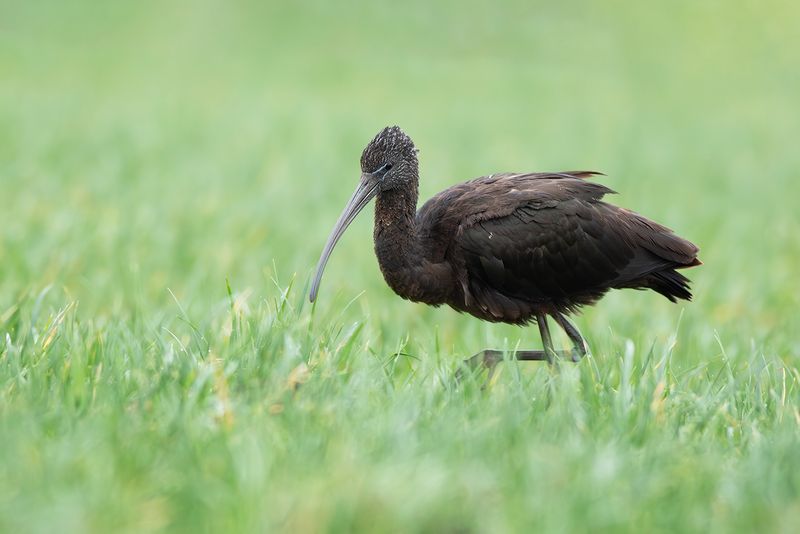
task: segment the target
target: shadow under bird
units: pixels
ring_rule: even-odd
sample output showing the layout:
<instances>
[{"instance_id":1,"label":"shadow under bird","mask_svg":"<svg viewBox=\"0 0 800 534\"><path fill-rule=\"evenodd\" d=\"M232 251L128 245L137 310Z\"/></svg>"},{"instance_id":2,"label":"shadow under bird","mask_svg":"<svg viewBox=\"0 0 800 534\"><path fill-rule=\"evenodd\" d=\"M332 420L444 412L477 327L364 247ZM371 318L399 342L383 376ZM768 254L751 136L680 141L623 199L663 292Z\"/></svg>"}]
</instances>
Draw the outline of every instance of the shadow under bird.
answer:
<instances>
[{"instance_id":1,"label":"shadow under bird","mask_svg":"<svg viewBox=\"0 0 800 534\"><path fill-rule=\"evenodd\" d=\"M519 360L552 360L557 356L568 356L575 362L587 353L586 343L567 315L596 302L610 289L652 289L673 302L691 299L689 280L676 270L699 265L698 247L663 226L625 208L618 207L601 200L613 190L586 179L601 173L586 171L543 173L498 173L455 185L434 196L417 211L419 171L417 150L411 139L396 125L382 129L361 153L361 180L337 222L323 250L310 293L311 303L316 300L323 271L337 241L361 210L375 197L374 246L382 274L393 291L403 298L436 306L444 304L483 320L523 325L536 321L545 350L519 350L509 355ZM554 350L547 320L549 315L566 333L574 347L568 352ZM466 360L472 366L482 364L491 369L502 357L502 351L487 349Z\"/></svg>"}]
</instances>

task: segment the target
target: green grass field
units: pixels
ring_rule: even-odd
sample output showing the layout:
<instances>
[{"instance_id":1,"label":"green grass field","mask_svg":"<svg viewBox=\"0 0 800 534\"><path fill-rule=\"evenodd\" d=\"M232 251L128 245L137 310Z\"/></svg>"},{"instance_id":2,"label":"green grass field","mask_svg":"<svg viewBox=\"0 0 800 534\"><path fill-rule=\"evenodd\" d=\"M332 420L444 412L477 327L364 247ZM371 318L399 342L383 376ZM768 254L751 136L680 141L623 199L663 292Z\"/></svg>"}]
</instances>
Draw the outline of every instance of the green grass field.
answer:
<instances>
[{"instance_id":1,"label":"green grass field","mask_svg":"<svg viewBox=\"0 0 800 534\"><path fill-rule=\"evenodd\" d=\"M800 527L800 179L800 58L797 47L800 7L787 0L756 2L425 2L396 3L52 2L0 2L0 532L395 531L456 532L797 532ZM358 179L360 151L381 127L400 123L421 149L422 199L456 182L496 171L595 169L608 174L601 181L621 193L611 200L646 214L701 245L704 266L690 271L696 300L675 306L651 292L615 292L576 319L593 353L579 365L506 364L484 391L481 376L454 382L458 362L482 348L539 347L538 330L486 324L467 316L402 301L384 285L372 249L370 212L356 222L332 256L316 307L307 304L307 285L325 238Z\"/></svg>"}]
</instances>

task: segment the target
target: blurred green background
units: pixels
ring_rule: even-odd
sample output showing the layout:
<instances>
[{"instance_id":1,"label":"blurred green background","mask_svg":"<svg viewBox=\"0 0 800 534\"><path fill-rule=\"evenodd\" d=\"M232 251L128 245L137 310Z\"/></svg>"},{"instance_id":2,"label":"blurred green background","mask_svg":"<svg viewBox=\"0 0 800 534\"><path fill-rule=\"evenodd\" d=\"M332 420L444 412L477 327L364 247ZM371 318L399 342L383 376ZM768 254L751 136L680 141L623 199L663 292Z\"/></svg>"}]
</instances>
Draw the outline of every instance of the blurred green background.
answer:
<instances>
[{"instance_id":1,"label":"blurred green background","mask_svg":"<svg viewBox=\"0 0 800 534\"><path fill-rule=\"evenodd\" d=\"M767 470L800 465L796 448L800 219L797 214L800 123L800 7L790 1L427 2L15 2L0 0L0 335L0 450L0 530L45 530L59 523L72 530L195 528L395 529L514 530L528 527L624 529L788 528L800 521L799 478ZM332 255L314 320L302 294L325 239L358 178L360 150L379 129L393 123L405 128L420 149L422 200L454 183L491 172L590 169L607 173L601 181L621 193L611 201L641 212L699 244L704 266L687 273L694 281L695 303L674 307L656 295L618 291L577 319L597 357L561 385L543 369L524 368L517 388L503 389L505 374L487 401L479 390L440 398L431 379L450 375L457 361L486 346L537 345L538 334L404 302L385 287L372 252L369 212L361 216ZM636 409L648 414L658 385L686 393L670 412L672 447L656 425L631 441L641 422L615 423L604 407L623 390L628 339L636 368L653 371ZM630 453L646 459L634 469L649 482L630 494L609 489L631 478L624 469L580 493L550 489L588 473L600 442L614 466ZM481 453L488 442L502 456L546 440L551 460L574 430L574 454L552 468L533 469L539 460L499 466ZM308 403L286 422L269 413L300 363L309 365ZM557 421L569 410L534 404L555 387L555 401L571 398L596 418L597 426ZM648 349L668 353L677 339L672 382L649 367ZM711 435L685 427L692 401L708 407ZM238 468L248 476L234 479L237 446L260 453L260 464ZM222 389L236 416L233 427L213 425ZM522 464L533 470L482 494L487 475L517 474ZM162 358L167 350L190 354L197 352L176 375ZM421 442L411 450L392 439L400 428ZM728 368L732 383L719 395L717 371ZM754 434L784 448L750 449ZM764 385L750 373L759 361L771 374ZM509 497L525 493L540 498L539 507ZM363 439L384 443L360 456ZM672 454L690 458L675 473ZM413 356L396 369L396 350ZM223 362L208 372L209 352ZM329 441L306 441L322 432ZM729 414L739 400L748 408ZM591 500L611 495L608 506Z\"/></svg>"}]
</instances>

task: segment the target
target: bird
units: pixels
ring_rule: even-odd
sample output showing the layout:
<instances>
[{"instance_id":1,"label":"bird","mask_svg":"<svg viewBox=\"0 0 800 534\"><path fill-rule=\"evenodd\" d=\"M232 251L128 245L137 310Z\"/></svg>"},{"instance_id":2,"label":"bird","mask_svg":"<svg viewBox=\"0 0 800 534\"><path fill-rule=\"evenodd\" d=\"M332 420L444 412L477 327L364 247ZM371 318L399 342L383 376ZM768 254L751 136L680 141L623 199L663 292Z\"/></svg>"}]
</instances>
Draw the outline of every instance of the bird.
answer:
<instances>
[{"instance_id":1,"label":"bird","mask_svg":"<svg viewBox=\"0 0 800 534\"><path fill-rule=\"evenodd\" d=\"M671 301L691 300L690 281L677 270L701 265L698 247L668 228L630 210L604 201L604 196L616 192L592 180L603 173L591 171L495 173L449 187L428 200L417 211L419 176L418 150L410 137L396 125L383 128L365 147L360 157L361 178L335 225L321 254L308 297L312 303L317 299L324 269L336 244L357 215L375 197L374 248L383 277L391 289L402 298L434 306L445 305L485 321L521 325L537 324L544 350L517 350L508 355L518 360L554 362L564 358L577 362L589 352L584 338L568 317L601 299L609 290L630 288L655 291ZM500 350L484 349L465 361L470 368L482 365L491 370L504 356ZM548 322L549 317L564 331L572 344L571 351L555 350Z\"/></svg>"}]
</instances>

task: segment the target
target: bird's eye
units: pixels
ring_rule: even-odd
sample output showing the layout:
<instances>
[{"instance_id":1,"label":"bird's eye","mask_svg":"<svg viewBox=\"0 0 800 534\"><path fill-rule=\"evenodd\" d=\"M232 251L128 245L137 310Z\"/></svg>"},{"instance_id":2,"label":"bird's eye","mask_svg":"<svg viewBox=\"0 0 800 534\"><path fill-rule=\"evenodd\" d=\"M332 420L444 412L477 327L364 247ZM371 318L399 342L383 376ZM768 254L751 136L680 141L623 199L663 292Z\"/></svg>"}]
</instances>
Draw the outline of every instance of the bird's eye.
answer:
<instances>
[{"instance_id":1,"label":"bird's eye","mask_svg":"<svg viewBox=\"0 0 800 534\"><path fill-rule=\"evenodd\" d=\"M382 178L392 167L392 163L386 163L376 169L372 174L378 176Z\"/></svg>"}]
</instances>

